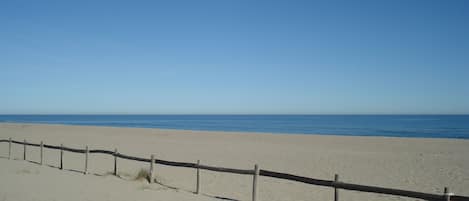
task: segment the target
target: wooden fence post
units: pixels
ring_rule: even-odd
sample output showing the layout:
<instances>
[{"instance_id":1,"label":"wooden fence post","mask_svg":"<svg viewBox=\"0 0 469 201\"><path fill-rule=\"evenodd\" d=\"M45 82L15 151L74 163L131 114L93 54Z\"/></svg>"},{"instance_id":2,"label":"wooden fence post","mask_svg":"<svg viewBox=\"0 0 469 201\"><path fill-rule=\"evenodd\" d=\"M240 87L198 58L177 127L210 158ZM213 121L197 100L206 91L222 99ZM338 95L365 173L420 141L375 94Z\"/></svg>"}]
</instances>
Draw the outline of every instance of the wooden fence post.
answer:
<instances>
[{"instance_id":1,"label":"wooden fence post","mask_svg":"<svg viewBox=\"0 0 469 201\"><path fill-rule=\"evenodd\" d=\"M13 139L9 138L9 149L8 158L10 161L11 157L11 152L12 144L12 140Z\"/></svg>"},{"instance_id":2,"label":"wooden fence post","mask_svg":"<svg viewBox=\"0 0 469 201\"><path fill-rule=\"evenodd\" d=\"M154 168L155 158L153 154L151 155L150 166L149 179L149 183L153 183L154 179Z\"/></svg>"},{"instance_id":3,"label":"wooden fence post","mask_svg":"<svg viewBox=\"0 0 469 201\"><path fill-rule=\"evenodd\" d=\"M338 201L339 197L338 192L338 188L336 187L334 187L334 201ZM336 174L334 176L334 181L336 184L339 180L339 176L340 175Z\"/></svg>"},{"instance_id":4,"label":"wooden fence post","mask_svg":"<svg viewBox=\"0 0 469 201\"><path fill-rule=\"evenodd\" d=\"M60 168L62 171L63 167L63 152L64 154L63 149L63 144L61 144L60 155Z\"/></svg>"},{"instance_id":5,"label":"wooden fence post","mask_svg":"<svg viewBox=\"0 0 469 201\"><path fill-rule=\"evenodd\" d=\"M200 167L199 169L200 164L200 160L197 160L197 177L196 190L196 194L199 194L200 192Z\"/></svg>"},{"instance_id":6,"label":"wooden fence post","mask_svg":"<svg viewBox=\"0 0 469 201\"><path fill-rule=\"evenodd\" d=\"M253 188L252 197L252 201L256 201L257 199L257 182L259 174L259 169L257 164L256 163L254 168L253 183Z\"/></svg>"},{"instance_id":7,"label":"wooden fence post","mask_svg":"<svg viewBox=\"0 0 469 201\"><path fill-rule=\"evenodd\" d=\"M24 141L24 147L23 151L24 151L23 159L26 160L26 138Z\"/></svg>"},{"instance_id":8,"label":"wooden fence post","mask_svg":"<svg viewBox=\"0 0 469 201\"><path fill-rule=\"evenodd\" d=\"M40 146L40 165L43 165L43 141L41 141Z\"/></svg>"},{"instance_id":9,"label":"wooden fence post","mask_svg":"<svg viewBox=\"0 0 469 201\"><path fill-rule=\"evenodd\" d=\"M117 152L118 154L117 149L116 147L114 154L114 175L117 176Z\"/></svg>"},{"instance_id":10,"label":"wooden fence post","mask_svg":"<svg viewBox=\"0 0 469 201\"><path fill-rule=\"evenodd\" d=\"M447 187L444 188L444 193L445 201L450 201L451 197L452 194L449 192L449 188Z\"/></svg>"},{"instance_id":11,"label":"wooden fence post","mask_svg":"<svg viewBox=\"0 0 469 201\"><path fill-rule=\"evenodd\" d=\"M88 174L88 160L89 150L88 146L86 146L85 151L85 168L84 173L85 175Z\"/></svg>"}]
</instances>

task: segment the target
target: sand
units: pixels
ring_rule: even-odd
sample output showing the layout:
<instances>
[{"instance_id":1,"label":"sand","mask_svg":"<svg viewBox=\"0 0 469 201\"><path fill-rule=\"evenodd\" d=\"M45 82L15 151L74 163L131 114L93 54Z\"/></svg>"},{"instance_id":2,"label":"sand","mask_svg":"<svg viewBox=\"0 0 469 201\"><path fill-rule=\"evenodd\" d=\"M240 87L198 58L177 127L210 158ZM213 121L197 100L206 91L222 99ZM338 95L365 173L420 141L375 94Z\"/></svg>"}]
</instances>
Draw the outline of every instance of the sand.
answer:
<instances>
[{"instance_id":1,"label":"sand","mask_svg":"<svg viewBox=\"0 0 469 201\"><path fill-rule=\"evenodd\" d=\"M332 179L335 173L340 174L340 180L353 183L411 190L432 193L442 193L445 186L458 195L469 196L469 140L450 139L371 137L358 137L323 135L264 134L254 133L196 131L105 127L2 123L0 127L0 139L12 139L39 143L41 140L48 144L58 145L62 143L67 147L84 148L86 144L93 149L104 149L113 150L117 148L119 152L130 155L149 158L151 153L161 159L188 162L201 160L202 164L243 169L253 169L254 164L259 164L260 168L322 179ZM39 159L39 148L27 147L27 161L22 160L23 148L19 145L13 145L13 160L8 160L8 143L0 143L0 201L11 201L94 200L99 201L118 200L218 200L222 199L243 200L251 200L252 176L201 171L201 195L194 194L196 177L195 169L171 167L156 165L156 173L159 184L149 184L144 180L134 180L135 176L140 169L148 169L149 164L118 159L119 177L113 176L113 157L106 155L94 154L90 156L89 175L83 175L84 155L66 152L64 156L64 170L58 169L59 151L45 149L45 165L41 166L36 163ZM260 177L258 200L282 201L287 200L333 200L333 189L270 178ZM416 200L401 197L340 190L340 200Z\"/></svg>"}]
</instances>

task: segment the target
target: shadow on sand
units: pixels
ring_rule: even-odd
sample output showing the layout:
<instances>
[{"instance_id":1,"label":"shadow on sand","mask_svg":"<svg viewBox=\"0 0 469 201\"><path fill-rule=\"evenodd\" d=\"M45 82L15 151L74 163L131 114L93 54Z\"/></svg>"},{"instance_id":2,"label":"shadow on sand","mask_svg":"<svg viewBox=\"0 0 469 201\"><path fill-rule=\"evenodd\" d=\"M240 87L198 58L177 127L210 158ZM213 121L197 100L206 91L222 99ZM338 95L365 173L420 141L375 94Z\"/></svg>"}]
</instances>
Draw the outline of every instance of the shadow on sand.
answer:
<instances>
[{"instance_id":1,"label":"shadow on sand","mask_svg":"<svg viewBox=\"0 0 469 201\"><path fill-rule=\"evenodd\" d=\"M155 183L156 183L164 187L171 189L180 191L184 191L190 193L196 194L196 192L190 190L184 189L183 189L176 187L165 184L164 184L160 182L155 179ZM232 201L241 201L236 199L224 197L213 195L208 194L204 193L200 193L200 195L201 195L217 199Z\"/></svg>"}]
</instances>

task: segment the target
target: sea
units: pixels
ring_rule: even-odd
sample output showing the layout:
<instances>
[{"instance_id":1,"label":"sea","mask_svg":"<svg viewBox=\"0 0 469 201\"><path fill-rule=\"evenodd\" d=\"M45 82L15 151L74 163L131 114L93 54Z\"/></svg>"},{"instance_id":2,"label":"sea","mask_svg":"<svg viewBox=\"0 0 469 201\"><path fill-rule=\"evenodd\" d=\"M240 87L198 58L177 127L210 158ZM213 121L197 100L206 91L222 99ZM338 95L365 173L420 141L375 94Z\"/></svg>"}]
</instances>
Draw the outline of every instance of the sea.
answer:
<instances>
[{"instance_id":1,"label":"sea","mask_svg":"<svg viewBox=\"0 0 469 201\"><path fill-rule=\"evenodd\" d=\"M357 136L378 136L401 137L438 138L450 138L469 139L469 115L0 115L0 122L25 123L54 124L94 126L128 127L147 128L176 129L188 130L254 132L258 133L311 134Z\"/></svg>"}]
</instances>

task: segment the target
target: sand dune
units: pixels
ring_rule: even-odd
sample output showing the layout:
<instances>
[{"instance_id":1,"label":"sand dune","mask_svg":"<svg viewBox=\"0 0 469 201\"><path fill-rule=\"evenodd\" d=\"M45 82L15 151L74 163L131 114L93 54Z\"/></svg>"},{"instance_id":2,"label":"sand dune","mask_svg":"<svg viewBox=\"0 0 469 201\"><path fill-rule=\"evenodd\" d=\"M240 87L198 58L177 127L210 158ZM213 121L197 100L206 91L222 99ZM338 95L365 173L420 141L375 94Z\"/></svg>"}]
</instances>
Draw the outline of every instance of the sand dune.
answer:
<instances>
[{"instance_id":1,"label":"sand dune","mask_svg":"<svg viewBox=\"0 0 469 201\"><path fill-rule=\"evenodd\" d=\"M469 196L469 140L372 137L360 137L280 134L262 134L227 132L215 132L130 128L124 128L2 123L0 127L0 139L13 138L38 143L42 140L46 143L58 145L62 143L69 147L82 148L86 145L92 148L112 150L117 147L120 153L149 158L151 154L155 154L157 158L177 161L194 162L200 159L203 164L251 170L256 163L262 168L321 179L332 179L335 173L340 174L340 179L347 182L419 191L431 193L442 193L443 187L448 186L453 193ZM251 200L252 177L206 171L201 172L201 195L194 194L196 177L195 170L157 165L156 170L157 179L161 184L150 184L142 180L134 180L135 175L141 168L148 168L148 164L124 160L118 160L120 178L111 175L113 168L113 157L96 154L91 155L89 167L89 175L82 174L84 166L84 155L65 152L64 170L58 170L59 152L55 150L45 150L45 165L41 166L36 163L39 159L39 149L27 147L27 161L22 160L23 152L22 146L14 145L13 150L14 160L7 160L8 144L0 142L0 201L55 200L216 200L222 199ZM274 179L259 177L259 200L319 200L332 200L333 189ZM341 200L414 200L397 197L341 190Z\"/></svg>"}]
</instances>

